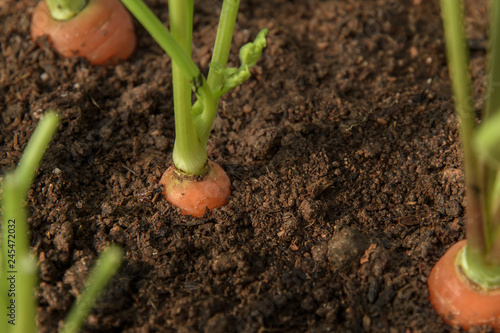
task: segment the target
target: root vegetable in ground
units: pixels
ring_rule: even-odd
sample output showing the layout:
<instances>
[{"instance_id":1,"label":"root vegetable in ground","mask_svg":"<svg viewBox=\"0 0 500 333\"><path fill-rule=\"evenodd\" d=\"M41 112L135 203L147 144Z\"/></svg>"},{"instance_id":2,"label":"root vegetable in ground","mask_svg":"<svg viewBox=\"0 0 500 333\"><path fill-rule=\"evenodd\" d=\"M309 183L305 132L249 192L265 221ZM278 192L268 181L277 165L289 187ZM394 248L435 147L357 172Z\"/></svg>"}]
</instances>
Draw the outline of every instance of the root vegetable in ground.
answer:
<instances>
[{"instance_id":1,"label":"root vegetable in ground","mask_svg":"<svg viewBox=\"0 0 500 333\"><path fill-rule=\"evenodd\" d=\"M244 45L239 52L241 64L240 68L227 68L227 62L240 0L227 0L223 2L218 30L208 76L206 79L191 58L193 17L194 5L192 0L169 0L170 32L141 0L122 0L125 5L156 40L172 60L173 92L176 136L172 158L175 170L170 169L165 173L160 182L164 187L164 195L171 203L180 208L183 214L202 216L205 209L212 209L227 203L226 198L230 193L230 180L219 166L208 161L207 144L216 114L219 101L222 95L242 84L250 77L249 68L256 64L266 44L267 29L262 30L257 36L254 42ZM224 181L213 182L208 180L214 173L219 174L216 179ZM191 104L193 90L197 99L195 103ZM206 184L211 184L208 192ZM179 177L175 175L186 175L186 177ZM196 176L199 181L192 181ZM189 192L184 191L189 187Z\"/></svg>"},{"instance_id":2,"label":"root vegetable in ground","mask_svg":"<svg viewBox=\"0 0 500 333\"><path fill-rule=\"evenodd\" d=\"M31 25L31 36L36 41L39 37L47 36L54 50L64 57L84 57L92 64L99 65L114 64L129 57L134 51L136 44L136 38L131 16L118 0L76 0L72 1L62 0L42 0L34 10Z\"/></svg>"},{"instance_id":3,"label":"root vegetable in ground","mask_svg":"<svg viewBox=\"0 0 500 333\"><path fill-rule=\"evenodd\" d=\"M460 121L460 130L464 158L465 180L467 199L467 241L460 242L450 248L434 267L428 281L431 302L446 322L468 329L474 326L488 325L500 331L500 167L500 152L497 148L500 140L498 129L500 125L500 95L494 91L496 83L500 81L500 2L491 1L489 62L487 92L485 107L481 115L483 124L478 126L474 106L470 75L468 71L468 57L466 45L462 2L454 0L441 0L448 62L455 100L455 108Z\"/></svg>"}]
</instances>

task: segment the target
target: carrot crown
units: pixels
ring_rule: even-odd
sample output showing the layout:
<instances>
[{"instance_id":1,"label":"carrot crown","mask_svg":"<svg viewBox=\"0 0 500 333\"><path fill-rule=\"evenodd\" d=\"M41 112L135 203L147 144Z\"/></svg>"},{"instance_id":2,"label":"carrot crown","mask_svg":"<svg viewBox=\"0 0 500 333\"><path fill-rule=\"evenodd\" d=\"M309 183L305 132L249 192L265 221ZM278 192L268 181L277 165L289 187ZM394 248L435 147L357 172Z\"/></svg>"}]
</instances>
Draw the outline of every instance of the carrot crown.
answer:
<instances>
[{"instance_id":1,"label":"carrot crown","mask_svg":"<svg viewBox=\"0 0 500 333\"><path fill-rule=\"evenodd\" d=\"M63 21L68 20L72 18L78 14L87 4L89 0L46 0L51 16L56 20L60 20Z\"/></svg>"}]
</instances>

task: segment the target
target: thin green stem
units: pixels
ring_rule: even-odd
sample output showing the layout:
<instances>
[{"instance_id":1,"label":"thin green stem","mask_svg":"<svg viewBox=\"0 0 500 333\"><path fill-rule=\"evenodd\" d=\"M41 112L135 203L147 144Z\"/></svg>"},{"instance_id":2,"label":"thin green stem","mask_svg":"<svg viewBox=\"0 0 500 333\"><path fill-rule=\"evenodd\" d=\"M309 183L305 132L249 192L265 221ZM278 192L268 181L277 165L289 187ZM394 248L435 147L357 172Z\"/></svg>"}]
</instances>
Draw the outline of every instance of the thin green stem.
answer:
<instances>
[{"instance_id":1,"label":"thin green stem","mask_svg":"<svg viewBox=\"0 0 500 333\"><path fill-rule=\"evenodd\" d=\"M483 122L488 121L495 117L497 117L500 111L500 93L498 90L500 86L500 1L490 1L490 25L488 63L488 70L487 93L484 112L483 113ZM500 179L500 170L496 168L487 167L485 181L487 188L487 199L488 219L487 223L488 227L491 232L486 232L489 237L490 251L490 260L500 265L500 242L499 238L500 232L500 197L498 196Z\"/></svg>"},{"instance_id":2,"label":"thin green stem","mask_svg":"<svg viewBox=\"0 0 500 333\"><path fill-rule=\"evenodd\" d=\"M29 251L29 245L27 219L27 214L24 205L25 197L20 187L20 183L14 174L7 174L3 181L2 206L2 261L3 265L1 278L2 284L6 283L0 296L3 300L7 315L4 320L8 324L8 328L3 332L20 333L36 333L36 304L33 295L36 287L37 275L36 265Z\"/></svg>"},{"instance_id":3,"label":"thin green stem","mask_svg":"<svg viewBox=\"0 0 500 333\"><path fill-rule=\"evenodd\" d=\"M35 175L37 167L39 164L51 139L57 128L59 121L59 119L56 113L50 111L45 114L33 133L27 145L15 171L15 176L19 184L23 196L25 196L30 187Z\"/></svg>"},{"instance_id":4,"label":"thin green stem","mask_svg":"<svg viewBox=\"0 0 500 333\"><path fill-rule=\"evenodd\" d=\"M484 288L498 288L500 285L500 266L495 264L491 264L484 255L475 255L467 248L468 244L464 248L463 247L457 255L456 261L456 265L460 266L462 270L469 279Z\"/></svg>"},{"instance_id":5,"label":"thin green stem","mask_svg":"<svg viewBox=\"0 0 500 333\"><path fill-rule=\"evenodd\" d=\"M191 86L189 81L185 77L179 65L173 60L172 65L173 86L174 108L176 135L173 154L173 161L175 166L185 172L192 174L199 174L203 172L207 159L207 155L205 147L199 140L198 133L194 127L191 112ZM168 2L170 15L170 30L173 37L177 43L181 46L187 57L191 58L192 28L193 0L171 0Z\"/></svg>"},{"instance_id":6,"label":"thin green stem","mask_svg":"<svg viewBox=\"0 0 500 333\"><path fill-rule=\"evenodd\" d=\"M51 138L56 130L59 120L55 113L48 112L42 119L32 135L15 171L6 175L3 180L2 189L2 253L0 278L2 306L15 305L13 318L15 325L9 324L7 329L1 332L19 332L27 333L36 331L36 310L35 301L33 297L35 288L37 271L35 261L29 250L29 240L26 208L24 203L37 169ZM13 281L15 288L10 288Z\"/></svg>"},{"instance_id":7,"label":"thin green stem","mask_svg":"<svg viewBox=\"0 0 500 333\"><path fill-rule=\"evenodd\" d=\"M87 4L89 0L46 0L48 7L52 17L56 20L60 20L62 21L69 20L78 14Z\"/></svg>"},{"instance_id":8,"label":"thin green stem","mask_svg":"<svg viewBox=\"0 0 500 333\"><path fill-rule=\"evenodd\" d=\"M60 331L60 333L68 333L79 332L85 320L97 301L99 295L106 286L111 278L115 275L121 264L123 252L118 246L113 245L102 252L96 265L92 270L86 282L86 286L81 296L71 309L69 314L63 327Z\"/></svg>"},{"instance_id":9,"label":"thin green stem","mask_svg":"<svg viewBox=\"0 0 500 333\"><path fill-rule=\"evenodd\" d=\"M441 4L449 69L455 101L455 107L459 120L464 158L465 180L467 199L467 235L466 258L471 261L477 261L485 256L486 246L485 226L483 217L484 193L482 177L482 166L474 152L472 144L476 123L470 76L468 69L469 62L464 29L463 5L462 1L452 0L441 0Z\"/></svg>"},{"instance_id":10,"label":"thin green stem","mask_svg":"<svg viewBox=\"0 0 500 333\"><path fill-rule=\"evenodd\" d=\"M486 98L485 107L482 114L482 120L486 121L500 111L500 91L498 91L500 84L500 5L500 1L490 1L490 21L489 38L488 61L488 68L487 72L488 74L486 92L487 93Z\"/></svg>"},{"instance_id":11,"label":"thin green stem","mask_svg":"<svg viewBox=\"0 0 500 333\"><path fill-rule=\"evenodd\" d=\"M5 232L2 232L0 236L0 301L0 309L7 309L7 305L9 301L8 297L4 297L9 294L8 293L9 284L7 280L6 272L8 256L7 247L5 239ZM5 193L5 182L4 178L0 178L2 181L1 195L2 195L1 203L2 207L2 227L8 225L9 218L7 217L6 208L7 206L4 201ZM0 332L9 332L9 325L7 320L2 320L0 323Z\"/></svg>"},{"instance_id":12,"label":"thin green stem","mask_svg":"<svg viewBox=\"0 0 500 333\"><path fill-rule=\"evenodd\" d=\"M223 3L212 57L211 64L207 80L209 87L213 92L223 84L224 75L220 69L226 68L232 41L236 19L239 8L240 0L224 0ZM220 97L215 97L213 102L214 106L206 107L197 124L200 131L200 137L203 142L207 142L209 137L211 128L215 118Z\"/></svg>"},{"instance_id":13,"label":"thin green stem","mask_svg":"<svg viewBox=\"0 0 500 333\"><path fill-rule=\"evenodd\" d=\"M225 0L222 6L219 24L212 57L211 62L212 66L209 71L207 81L211 89L215 90L218 86L222 85L224 76L217 68L226 68L233 36L234 29L240 2L239 0Z\"/></svg>"},{"instance_id":14,"label":"thin green stem","mask_svg":"<svg viewBox=\"0 0 500 333\"><path fill-rule=\"evenodd\" d=\"M212 114L216 109L211 90L203 75L191 58L191 52L193 5L191 0L187 2L176 0L169 1L171 33L141 0L121 0L125 5L171 58L172 60L174 87L174 105L176 128L176 138L174 146L173 159L175 167L189 174L198 175L204 172L207 159L206 145L208 141L200 139L210 132L213 122L205 121L205 114ZM191 113L190 95L187 91L185 82L181 84L180 73L186 78L195 92L203 108L203 112L196 116ZM189 94L189 109L187 102ZM189 53L186 47L189 44ZM181 85L180 89L175 87Z\"/></svg>"},{"instance_id":15,"label":"thin green stem","mask_svg":"<svg viewBox=\"0 0 500 333\"><path fill-rule=\"evenodd\" d=\"M207 81L191 58L192 21L193 17L193 1L169 0L170 21L171 33L167 30L159 20L141 0L121 0L125 5L172 59L174 87L174 102L176 129L176 138L174 146L173 159L175 167L189 174L199 175L204 172L207 159L206 147L216 114L219 100L223 88L224 80L227 76L226 66L239 5L239 0L224 0L219 27L214 48L214 53ZM250 76L249 69L259 57L265 42L265 35L266 31L260 36L258 45L249 46L257 52L248 49L242 54L249 55L250 62L241 65L246 71L240 71L237 78L233 78L229 86L233 88L242 83ZM181 80L181 75L187 79L196 95L197 100L188 113L188 100L187 83Z\"/></svg>"}]
</instances>

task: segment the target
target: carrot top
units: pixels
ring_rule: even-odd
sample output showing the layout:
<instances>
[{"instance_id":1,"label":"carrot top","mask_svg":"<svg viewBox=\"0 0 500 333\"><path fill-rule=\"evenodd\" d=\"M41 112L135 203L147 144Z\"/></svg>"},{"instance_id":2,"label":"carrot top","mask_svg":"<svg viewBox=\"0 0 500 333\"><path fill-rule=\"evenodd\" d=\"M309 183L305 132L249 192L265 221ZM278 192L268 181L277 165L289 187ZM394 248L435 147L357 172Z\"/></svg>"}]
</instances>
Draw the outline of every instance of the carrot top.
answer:
<instances>
[{"instance_id":1,"label":"carrot top","mask_svg":"<svg viewBox=\"0 0 500 333\"><path fill-rule=\"evenodd\" d=\"M467 330L474 326L489 326L494 327L497 332L500 330L500 289L486 291L474 284L465 276L460 268L456 264L457 259L464 251L464 246L467 240L462 240L451 247L433 268L428 279L430 301L438 312L443 315L443 319L448 323L452 325L459 325Z\"/></svg>"},{"instance_id":2,"label":"carrot top","mask_svg":"<svg viewBox=\"0 0 500 333\"><path fill-rule=\"evenodd\" d=\"M41 0L33 12L30 30L32 40L37 41L40 36L47 36L53 49L64 57L85 57L91 64L98 65L114 64L129 57L135 49L136 41L132 18L119 0L95 0L68 2L64 8L62 0ZM74 6L78 2L81 6Z\"/></svg>"},{"instance_id":3,"label":"carrot top","mask_svg":"<svg viewBox=\"0 0 500 333\"><path fill-rule=\"evenodd\" d=\"M87 4L89 0L46 0L51 15L54 19L63 21L68 20L72 18L78 14Z\"/></svg>"},{"instance_id":4,"label":"carrot top","mask_svg":"<svg viewBox=\"0 0 500 333\"><path fill-rule=\"evenodd\" d=\"M500 1L491 1L490 34L489 42L487 91L485 107L482 113L482 124L478 127L474 106L470 74L468 70L469 58L465 36L463 6L462 1L450 0L441 0L442 12L448 62L454 97L456 112L459 119L461 139L464 158L465 182L467 197L467 244L458 259L458 263L467 277L484 288L500 288L500 151L499 147L500 137L498 130L500 123L500 94L494 92L495 86L500 79Z\"/></svg>"},{"instance_id":5,"label":"carrot top","mask_svg":"<svg viewBox=\"0 0 500 333\"><path fill-rule=\"evenodd\" d=\"M191 48L193 17L193 0L169 0L170 24L170 32L164 25L141 0L121 0L125 5L172 59L172 65L174 97L174 107L176 136L174 145L173 158L174 165L187 174L198 175L202 174L207 161L206 145L214 122L220 97L225 93L244 83L250 76L250 69L259 59L266 42L267 29L262 30L257 36L254 42L243 46L240 51L240 58L241 64L239 68L227 68L227 62L239 4L239 0L224 0L211 63L207 79L191 58ZM191 104L191 94L193 90L197 99L195 103Z\"/></svg>"}]
</instances>

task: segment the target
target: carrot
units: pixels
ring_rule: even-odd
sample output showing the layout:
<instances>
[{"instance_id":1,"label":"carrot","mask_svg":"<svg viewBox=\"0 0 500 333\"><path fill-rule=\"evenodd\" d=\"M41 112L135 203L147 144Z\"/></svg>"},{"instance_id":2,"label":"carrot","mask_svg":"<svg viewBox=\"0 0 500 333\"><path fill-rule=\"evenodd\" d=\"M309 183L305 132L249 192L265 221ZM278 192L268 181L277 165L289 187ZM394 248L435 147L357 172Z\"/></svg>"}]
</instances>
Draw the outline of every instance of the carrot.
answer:
<instances>
[{"instance_id":1,"label":"carrot","mask_svg":"<svg viewBox=\"0 0 500 333\"><path fill-rule=\"evenodd\" d=\"M170 18L169 22L170 32L165 26L146 5L142 0L121 0L124 4L172 59L172 72L175 132L175 138L172 156L173 165L165 173L160 180L166 199L175 206L181 209L182 214L200 217L208 210L227 204L227 198L230 194L230 181L221 167L208 160L207 145L216 115L220 99L224 94L242 84L250 77L250 68L256 64L267 44L266 37L268 29L260 30L254 41L246 44L239 51L241 67L226 67L240 0L223 0L219 23L210 68L206 78L192 59L192 49L194 0L168 0ZM196 95L196 102L192 102L192 91Z\"/></svg>"},{"instance_id":2,"label":"carrot","mask_svg":"<svg viewBox=\"0 0 500 333\"><path fill-rule=\"evenodd\" d=\"M428 279L428 286L432 305L448 324L460 326L467 330L474 326L488 326L493 327L496 331L500 331L500 289L486 290L471 282L462 272L460 268L456 265L457 255L461 249L465 246L466 241L462 240L451 247L433 268Z\"/></svg>"},{"instance_id":3,"label":"carrot","mask_svg":"<svg viewBox=\"0 0 500 333\"><path fill-rule=\"evenodd\" d=\"M39 37L47 35L55 51L64 57L71 57L75 56L84 57L92 64L99 65L114 64L121 60L128 58L134 51L136 44L136 38L131 17L119 0L90 0L84 8L74 17L65 21L57 20L52 17L46 0L42 0L35 9L32 17L31 30L31 38L36 41Z\"/></svg>"},{"instance_id":4,"label":"carrot","mask_svg":"<svg viewBox=\"0 0 500 333\"><path fill-rule=\"evenodd\" d=\"M190 215L196 217L202 217L207 209L211 210L227 203L227 198L230 194L230 181L224 170L217 164L211 161L208 161L206 174L202 176L197 176L189 175L180 171L173 165L167 169L161 178L160 183L164 188L164 194L167 200L173 205L181 209L182 215Z\"/></svg>"}]
</instances>

